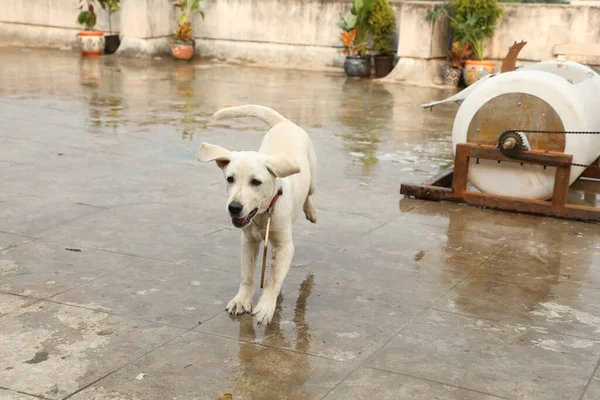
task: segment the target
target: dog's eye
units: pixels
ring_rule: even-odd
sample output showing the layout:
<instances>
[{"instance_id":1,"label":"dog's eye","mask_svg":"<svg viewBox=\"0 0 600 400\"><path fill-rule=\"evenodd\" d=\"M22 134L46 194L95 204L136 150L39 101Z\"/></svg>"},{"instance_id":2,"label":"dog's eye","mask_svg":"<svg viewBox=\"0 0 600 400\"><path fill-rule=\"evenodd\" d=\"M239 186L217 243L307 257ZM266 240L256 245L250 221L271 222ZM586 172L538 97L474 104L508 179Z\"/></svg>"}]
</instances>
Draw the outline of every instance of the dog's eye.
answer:
<instances>
[{"instance_id":1,"label":"dog's eye","mask_svg":"<svg viewBox=\"0 0 600 400\"><path fill-rule=\"evenodd\" d=\"M252 179L251 181L251 185L254 186L259 186L263 183L262 182L256 179Z\"/></svg>"},{"instance_id":2,"label":"dog's eye","mask_svg":"<svg viewBox=\"0 0 600 400\"><path fill-rule=\"evenodd\" d=\"M232 183L234 183L234 178L232 176L228 176L230 177L227 177L227 182L231 184Z\"/></svg>"}]
</instances>

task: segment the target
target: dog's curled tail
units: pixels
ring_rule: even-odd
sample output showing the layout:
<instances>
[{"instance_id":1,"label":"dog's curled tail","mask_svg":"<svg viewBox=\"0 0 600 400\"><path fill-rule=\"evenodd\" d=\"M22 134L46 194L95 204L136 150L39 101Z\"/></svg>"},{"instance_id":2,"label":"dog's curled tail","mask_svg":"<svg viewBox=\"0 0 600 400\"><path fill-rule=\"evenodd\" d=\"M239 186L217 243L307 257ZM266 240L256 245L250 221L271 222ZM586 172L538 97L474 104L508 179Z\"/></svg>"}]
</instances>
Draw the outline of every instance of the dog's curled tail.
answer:
<instances>
[{"instance_id":1,"label":"dog's curled tail","mask_svg":"<svg viewBox=\"0 0 600 400\"><path fill-rule=\"evenodd\" d=\"M216 112L212 117L216 120L229 118L252 117L257 118L272 127L282 122L288 121L287 119L272 109L265 106L255 105L245 105L234 107L224 108Z\"/></svg>"}]
</instances>

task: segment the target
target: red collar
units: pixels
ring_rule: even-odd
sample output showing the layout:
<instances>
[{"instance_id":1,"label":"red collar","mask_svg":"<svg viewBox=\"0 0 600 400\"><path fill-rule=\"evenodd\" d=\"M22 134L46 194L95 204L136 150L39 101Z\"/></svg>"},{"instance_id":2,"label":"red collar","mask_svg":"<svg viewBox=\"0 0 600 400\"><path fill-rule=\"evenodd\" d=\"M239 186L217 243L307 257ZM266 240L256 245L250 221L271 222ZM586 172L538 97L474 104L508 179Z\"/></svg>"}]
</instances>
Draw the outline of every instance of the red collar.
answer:
<instances>
[{"instance_id":1,"label":"red collar","mask_svg":"<svg viewBox=\"0 0 600 400\"><path fill-rule=\"evenodd\" d=\"M267 210L267 212L270 212L272 208L275 204L279 197L282 196L283 192L282 188L279 188L279 189L271 201L269 206Z\"/></svg>"}]
</instances>

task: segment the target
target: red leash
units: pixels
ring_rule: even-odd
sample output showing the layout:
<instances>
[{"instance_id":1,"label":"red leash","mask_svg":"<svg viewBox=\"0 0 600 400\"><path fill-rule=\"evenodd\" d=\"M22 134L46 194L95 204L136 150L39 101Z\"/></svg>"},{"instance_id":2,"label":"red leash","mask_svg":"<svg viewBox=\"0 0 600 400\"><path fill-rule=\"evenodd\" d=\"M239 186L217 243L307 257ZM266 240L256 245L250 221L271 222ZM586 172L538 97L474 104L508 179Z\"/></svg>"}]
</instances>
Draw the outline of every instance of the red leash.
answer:
<instances>
[{"instance_id":1,"label":"red leash","mask_svg":"<svg viewBox=\"0 0 600 400\"><path fill-rule=\"evenodd\" d=\"M264 245L263 259L261 275L261 279L260 288L262 289L264 285L264 279L266 267L266 262L267 256L269 235L271 214L272 214L273 207L278 199L283 193L283 191L281 187L271 201L269 206L267 210L268 215Z\"/></svg>"}]
</instances>

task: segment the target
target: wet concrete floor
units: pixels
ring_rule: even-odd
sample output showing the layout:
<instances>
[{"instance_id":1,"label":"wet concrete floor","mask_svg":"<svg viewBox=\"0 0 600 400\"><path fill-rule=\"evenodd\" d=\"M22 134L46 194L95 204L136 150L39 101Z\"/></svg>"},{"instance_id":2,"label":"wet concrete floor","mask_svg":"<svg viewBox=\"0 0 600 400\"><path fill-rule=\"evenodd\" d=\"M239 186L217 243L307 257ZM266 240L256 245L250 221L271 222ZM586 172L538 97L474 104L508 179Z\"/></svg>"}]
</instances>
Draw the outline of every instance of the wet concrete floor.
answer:
<instances>
[{"instance_id":1,"label":"wet concrete floor","mask_svg":"<svg viewBox=\"0 0 600 400\"><path fill-rule=\"evenodd\" d=\"M240 399L600 399L600 226L404 199L398 194L401 182L418 182L451 164L450 130L456 106L440 107L430 114L417 105L446 96L444 91L345 79L342 75L199 63L176 63L171 60L81 59L75 52L0 48L0 399L216 399L227 392ZM257 326L250 316L230 317L223 309L238 289L240 233L231 226L226 214L223 176L214 165L195 162L194 154L202 140L239 150L257 149L266 127L255 120L212 121L210 115L220 107L247 103L270 105L306 129L313 139L319 160L318 189L315 198L319 221L315 226L300 218L295 227L296 257L284 286L274 321L267 327Z\"/></svg>"}]
</instances>

